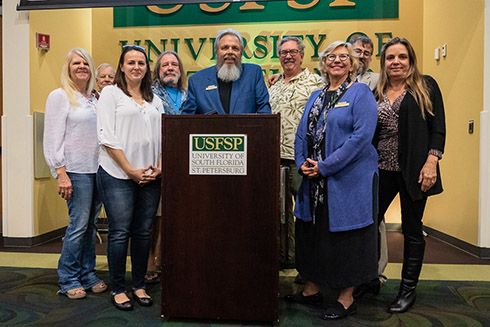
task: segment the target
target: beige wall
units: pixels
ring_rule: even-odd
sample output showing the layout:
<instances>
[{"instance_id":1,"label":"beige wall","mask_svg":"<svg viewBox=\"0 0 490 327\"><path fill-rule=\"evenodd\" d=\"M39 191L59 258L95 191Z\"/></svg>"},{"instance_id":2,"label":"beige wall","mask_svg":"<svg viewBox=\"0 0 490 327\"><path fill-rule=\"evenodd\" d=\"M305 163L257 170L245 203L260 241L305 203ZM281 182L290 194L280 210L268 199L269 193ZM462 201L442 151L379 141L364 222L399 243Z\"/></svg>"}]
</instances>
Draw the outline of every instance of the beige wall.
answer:
<instances>
[{"instance_id":1,"label":"beige wall","mask_svg":"<svg viewBox=\"0 0 490 327\"><path fill-rule=\"evenodd\" d=\"M483 71L482 67L484 28L484 0L453 1L437 0L424 1L424 41L423 72L433 76L438 82L443 93L446 112L447 134L445 155L441 163L444 193L429 200L424 223L430 227L472 244L478 244L479 157L480 126L479 121L480 113L483 109ZM448 45L448 56L438 61L434 60L434 49L444 44ZM474 134L468 134L468 120L475 120Z\"/></svg>"},{"instance_id":2,"label":"beige wall","mask_svg":"<svg viewBox=\"0 0 490 327\"><path fill-rule=\"evenodd\" d=\"M391 32L395 35L403 34L412 41L417 49L422 49L422 30L411 28L415 25L422 26L422 0L400 0L400 18L391 20L335 21L304 23L273 23L249 25L245 24L210 26L212 25L129 28L113 28L113 15L111 7L102 9L34 11L30 12L31 51L30 55L31 93L31 112L38 111L44 112L44 105L49 92L60 86L59 76L66 52L73 47L81 47L91 52L96 66L104 61L116 65L120 51L119 40L127 40L132 44L137 39L141 40L150 39L155 45L160 46L160 38L182 38L193 37L196 43L200 37L215 37L218 31L229 27L239 30L246 39L253 39L256 35L315 34L326 34L327 36L320 48L322 50L330 43L337 40L344 40L353 32L362 31L374 39L376 32ZM34 180L34 227L36 236L65 226L68 222L66 206L56 193L57 185L53 178ZM183 46L179 53L183 60L186 70L197 70L215 64L210 59L212 43L207 41L198 60L194 61L188 48ZM51 50L45 52L35 48L35 32L51 35ZM280 68L278 59L272 59L270 54L263 59L253 59L244 61L257 63L265 69ZM313 53L313 47L306 40L305 66L311 69L317 68L317 61L309 59ZM379 59L375 57L372 64L373 70L378 71ZM251 41L246 52L250 53L256 49ZM267 48L271 50L273 44L269 43ZM152 53L152 57L156 59L157 53Z\"/></svg>"},{"instance_id":3,"label":"beige wall","mask_svg":"<svg viewBox=\"0 0 490 327\"><path fill-rule=\"evenodd\" d=\"M60 87L61 68L67 53L71 48L81 47L91 52L92 35L91 24L92 9L78 10L62 10L32 11L29 18L30 32L30 84L31 114L35 111L44 112L47 96L53 90ZM36 236L67 226L69 220L65 201L57 194L57 182L52 178L34 179L34 232ZM49 34L51 39L51 50L47 51L36 49L35 40L35 33Z\"/></svg>"},{"instance_id":4,"label":"beige wall","mask_svg":"<svg viewBox=\"0 0 490 327\"><path fill-rule=\"evenodd\" d=\"M482 83L483 75L480 64L483 51L483 0L471 0L467 2L455 0L400 0L400 19L384 20L345 21L284 24L269 23L258 25L238 24L234 25L130 28L112 28L112 9L37 11L30 12L31 41L36 32L51 34L52 49L46 53L39 51L31 44L30 64L31 84L31 111L43 111L46 98L50 91L58 87L61 66L66 53L71 47L79 46L91 51L96 65L106 62L116 65L120 51L119 40L128 40L131 44L136 39L149 39L160 46L159 39L193 37L196 41L201 37L214 37L219 29L231 27L242 32L247 39L257 35L308 34L327 34L327 39L322 43L321 50L332 41L346 39L352 32L361 31L373 37L375 32L392 32L394 36L403 36L411 41L419 57L419 64L423 73L433 75L439 83L445 100L448 132L446 152L441 163L445 192L429 200L424 224L472 244L477 244L478 224L478 177L479 113L482 109ZM52 179L34 180L34 206L35 234L39 235L67 225L66 205L56 194L56 182ZM186 70L196 70L213 64L206 55L201 55L196 63L185 46L179 53L183 59ZM439 47L444 43L448 44L448 57L437 62L433 60L434 47ZM265 68L279 68L278 59L271 59L270 55L263 59L247 60L261 65ZM399 208L396 202L387 213L387 222L399 222ZM304 66L312 69L316 67L317 61L309 59L313 49L307 44ZM469 119L475 120L475 131L473 135L466 133ZM373 71L379 71L379 59L375 57L372 64ZM212 53L210 41L203 48L203 54ZM256 49L251 45L249 51Z\"/></svg>"}]
</instances>

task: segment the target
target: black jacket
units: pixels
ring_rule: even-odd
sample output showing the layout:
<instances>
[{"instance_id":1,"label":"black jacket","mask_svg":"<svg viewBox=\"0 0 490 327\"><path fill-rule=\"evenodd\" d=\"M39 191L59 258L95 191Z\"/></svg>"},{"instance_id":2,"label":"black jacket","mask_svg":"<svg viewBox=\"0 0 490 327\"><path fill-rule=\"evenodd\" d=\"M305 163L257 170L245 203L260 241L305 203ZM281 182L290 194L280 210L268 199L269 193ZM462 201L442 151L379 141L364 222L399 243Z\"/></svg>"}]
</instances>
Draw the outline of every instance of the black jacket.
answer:
<instances>
[{"instance_id":1,"label":"black jacket","mask_svg":"<svg viewBox=\"0 0 490 327\"><path fill-rule=\"evenodd\" d=\"M421 192L421 185L418 181L420 172L427 159L429 150L434 148L444 153L445 139L445 116L442 95L436 81L431 76L423 76L428 87L433 109L433 116L427 113L424 121L419 107L413 96L408 91L401 104L399 112L398 131L398 138L399 144L398 151L399 163L403 179L408 189L408 192L413 201L419 200L424 197L440 193L443 191L439 167L437 164L437 179L435 185L426 192ZM378 133L376 133L374 143L377 144L377 137Z\"/></svg>"}]
</instances>

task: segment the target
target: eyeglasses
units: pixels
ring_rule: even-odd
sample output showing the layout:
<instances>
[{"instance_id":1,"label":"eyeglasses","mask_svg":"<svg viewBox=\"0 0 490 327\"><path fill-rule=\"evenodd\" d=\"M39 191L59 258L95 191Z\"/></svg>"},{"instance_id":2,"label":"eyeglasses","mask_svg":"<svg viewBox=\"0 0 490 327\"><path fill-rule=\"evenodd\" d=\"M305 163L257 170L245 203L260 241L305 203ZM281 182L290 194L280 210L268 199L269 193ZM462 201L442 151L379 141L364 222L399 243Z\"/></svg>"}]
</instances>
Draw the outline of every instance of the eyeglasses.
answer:
<instances>
[{"instance_id":1,"label":"eyeglasses","mask_svg":"<svg viewBox=\"0 0 490 327\"><path fill-rule=\"evenodd\" d=\"M342 54L329 54L325 57L327 61L333 61L338 57L340 61L346 61L351 56L348 54L344 54L344 53Z\"/></svg>"},{"instance_id":2,"label":"eyeglasses","mask_svg":"<svg viewBox=\"0 0 490 327\"><path fill-rule=\"evenodd\" d=\"M143 47L138 45L124 45L122 46L123 50L127 49L131 50L135 50L139 51L144 52L147 50Z\"/></svg>"},{"instance_id":3,"label":"eyeglasses","mask_svg":"<svg viewBox=\"0 0 490 327\"><path fill-rule=\"evenodd\" d=\"M279 52L280 56L286 57L289 53L292 56L296 56L299 52L299 50L297 49L293 49L291 50L282 50Z\"/></svg>"},{"instance_id":4,"label":"eyeglasses","mask_svg":"<svg viewBox=\"0 0 490 327\"><path fill-rule=\"evenodd\" d=\"M358 48L354 48L353 50L356 54L360 55L362 54L366 57L370 57L372 54L372 52L365 50L364 52L362 49Z\"/></svg>"}]
</instances>

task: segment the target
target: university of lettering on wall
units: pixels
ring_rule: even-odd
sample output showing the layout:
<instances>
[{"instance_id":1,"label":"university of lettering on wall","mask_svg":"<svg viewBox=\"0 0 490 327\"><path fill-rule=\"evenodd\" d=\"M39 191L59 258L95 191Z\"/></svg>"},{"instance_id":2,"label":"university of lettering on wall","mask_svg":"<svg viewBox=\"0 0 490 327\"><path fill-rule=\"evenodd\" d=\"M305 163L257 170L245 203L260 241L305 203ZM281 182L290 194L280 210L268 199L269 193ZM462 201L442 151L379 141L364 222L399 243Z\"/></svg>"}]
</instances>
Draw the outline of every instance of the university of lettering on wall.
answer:
<instances>
[{"instance_id":1,"label":"university of lettering on wall","mask_svg":"<svg viewBox=\"0 0 490 327\"><path fill-rule=\"evenodd\" d=\"M173 50L180 54L184 53L189 57L183 65L197 67L187 71L189 75L202 68L197 62L200 57L216 60L213 49L217 30L231 24L240 24L238 30L242 33L245 49L243 56L245 62L253 62L261 65L266 75L280 70L277 46L280 39L285 36L296 36L304 40L308 56L305 63L312 70L316 69L319 52L334 40L329 40L327 33L322 33L320 29L290 34L286 31L282 33L269 33L266 28L274 25L266 25L264 32L248 33L251 27L266 23L290 23L297 31L301 31L303 22L342 21L374 20L399 18L399 0L297 0L287 1L279 1L170 5L127 7L114 7L113 12L113 28L164 27L175 27L178 37L173 37L126 39L119 39L120 46L127 44L138 44L147 48L149 59L152 63L162 51ZM222 25L211 34L201 35L189 34L185 28L190 25L205 25L208 32L209 26ZM382 31L370 36L375 43L375 55L379 54L379 49L391 36L390 32ZM362 31L346 31L346 39L353 34L363 34Z\"/></svg>"}]
</instances>

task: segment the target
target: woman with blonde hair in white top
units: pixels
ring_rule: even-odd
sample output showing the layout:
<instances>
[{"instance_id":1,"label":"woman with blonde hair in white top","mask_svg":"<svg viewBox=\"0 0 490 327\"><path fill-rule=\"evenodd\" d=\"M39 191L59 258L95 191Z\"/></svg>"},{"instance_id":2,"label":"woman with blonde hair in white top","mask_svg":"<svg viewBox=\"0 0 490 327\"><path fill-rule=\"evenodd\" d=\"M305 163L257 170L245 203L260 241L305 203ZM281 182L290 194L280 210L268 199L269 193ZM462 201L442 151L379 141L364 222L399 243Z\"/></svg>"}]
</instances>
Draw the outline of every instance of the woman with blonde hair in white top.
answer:
<instances>
[{"instance_id":1,"label":"woman with blonde hair in white top","mask_svg":"<svg viewBox=\"0 0 490 327\"><path fill-rule=\"evenodd\" d=\"M98 157L98 147L96 117L96 99L92 93L95 82L94 66L91 57L84 49L75 48L69 51L62 69L61 78L61 87L51 92L48 97L45 110L44 147L44 156L53 176L57 179L58 187L58 193L67 203L70 221L65 233L61 255L58 264L59 283L61 288L60 293L65 295L72 299L85 298L87 289L99 294L107 289L107 285L96 276L95 265L96 220L102 207L96 187L96 176Z\"/></svg>"}]
</instances>

